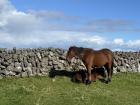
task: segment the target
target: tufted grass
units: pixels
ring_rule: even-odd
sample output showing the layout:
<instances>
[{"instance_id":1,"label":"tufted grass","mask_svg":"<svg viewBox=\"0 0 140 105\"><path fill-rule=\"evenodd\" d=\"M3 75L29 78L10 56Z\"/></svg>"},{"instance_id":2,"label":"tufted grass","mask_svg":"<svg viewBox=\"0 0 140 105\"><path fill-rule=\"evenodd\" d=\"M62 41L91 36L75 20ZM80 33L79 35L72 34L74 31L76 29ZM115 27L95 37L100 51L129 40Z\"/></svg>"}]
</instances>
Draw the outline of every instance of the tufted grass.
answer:
<instances>
[{"instance_id":1,"label":"tufted grass","mask_svg":"<svg viewBox=\"0 0 140 105\"><path fill-rule=\"evenodd\" d=\"M140 105L140 74L138 73L121 73L113 76L112 82L110 84L106 84L102 83L99 81L88 86L87 86L83 84L78 84L71 82L70 78L62 76L58 76L54 78L53 79L46 76L42 77L19 78L15 78L1 79L0 82L0 105Z\"/></svg>"}]
</instances>

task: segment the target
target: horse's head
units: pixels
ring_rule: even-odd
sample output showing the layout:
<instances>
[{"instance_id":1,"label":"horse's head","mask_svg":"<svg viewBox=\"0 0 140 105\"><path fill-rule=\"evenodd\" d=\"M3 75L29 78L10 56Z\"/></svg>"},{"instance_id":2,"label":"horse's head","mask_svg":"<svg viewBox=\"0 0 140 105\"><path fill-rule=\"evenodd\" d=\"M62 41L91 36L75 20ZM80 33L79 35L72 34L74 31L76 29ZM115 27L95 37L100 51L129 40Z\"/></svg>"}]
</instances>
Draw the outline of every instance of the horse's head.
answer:
<instances>
[{"instance_id":1,"label":"horse's head","mask_svg":"<svg viewBox=\"0 0 140 105\"><path fill-rule=\"evenodd\" d=\"M66 59L70 65L71 62L71 59L76 56L77 56L77 47L73 46L71 47L70 47L68 51L66 57Z\"/></svg>"}]
</instances>

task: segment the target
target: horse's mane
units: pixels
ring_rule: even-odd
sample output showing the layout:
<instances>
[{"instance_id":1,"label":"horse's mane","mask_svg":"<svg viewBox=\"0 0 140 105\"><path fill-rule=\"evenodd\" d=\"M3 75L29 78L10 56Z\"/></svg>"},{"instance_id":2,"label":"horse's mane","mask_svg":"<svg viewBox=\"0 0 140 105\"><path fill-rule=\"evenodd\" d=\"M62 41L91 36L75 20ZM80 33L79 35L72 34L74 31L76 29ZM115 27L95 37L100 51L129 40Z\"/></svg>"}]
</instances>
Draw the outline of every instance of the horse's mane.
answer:
<instances>
[{"instance_id":1,"label":"horse's mane","mask_svg":"<svg viewBox=\"0 0 140 105\"><path fill-rule=\"evenodd\" d=\"M82 51L83 53L84 48L82 47L77 47L77 52L79 55Z\"/></svg>"}]
</instances>

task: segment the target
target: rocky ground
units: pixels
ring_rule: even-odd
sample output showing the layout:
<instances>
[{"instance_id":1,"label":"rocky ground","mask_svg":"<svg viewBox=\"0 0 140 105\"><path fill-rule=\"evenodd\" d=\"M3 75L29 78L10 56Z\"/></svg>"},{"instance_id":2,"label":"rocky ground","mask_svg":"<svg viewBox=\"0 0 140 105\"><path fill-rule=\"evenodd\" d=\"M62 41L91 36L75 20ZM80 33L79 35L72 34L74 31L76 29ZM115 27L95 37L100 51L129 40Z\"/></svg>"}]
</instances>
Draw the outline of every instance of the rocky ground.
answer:
<instances>
[{"instance_id":1,"label":"rocky ground","mask_svg":"<svg viewBox=\"0 0 140 105\"><path fill-rule=\"evenodd\" d=\"M67 51L63 49L57 48L38 48L34 49L28 48L24 49L18 49L15 48L11 49L0 49L0 78L12 76L21 77L39 75L47 75L52 69L55 70L67 70L69 71L74 70L72 71L78 70L85 69L85 67L81 61L82 60L77 59L74 59L71 66L66 62L65 57ZM140 72L140 52L120 52L116 51L115 53L114 51L114 73L121 72L131 72L129 71L136 72Z\"/></svg>"}]
</instances>

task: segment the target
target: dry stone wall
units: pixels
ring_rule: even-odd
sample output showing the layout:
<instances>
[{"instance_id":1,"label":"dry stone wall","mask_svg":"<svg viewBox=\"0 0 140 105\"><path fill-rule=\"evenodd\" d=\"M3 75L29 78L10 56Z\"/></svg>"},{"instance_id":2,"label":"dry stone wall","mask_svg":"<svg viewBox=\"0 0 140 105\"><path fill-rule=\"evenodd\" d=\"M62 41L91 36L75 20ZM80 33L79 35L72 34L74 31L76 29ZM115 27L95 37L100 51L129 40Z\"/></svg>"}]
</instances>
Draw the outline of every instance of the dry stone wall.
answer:
<instances>
[{"instance_id":1,"label":"dry stone wall","mask_svg":"<svg viewBox=\"0 0 140 105\"><path fill-rule=\"evenodd\" d=\"M85 67L81 61L77 58L73 59L72 64L73 65L70 65L66 62L65 57L67 51L63 49L57 48L38 48L34 49L28 48L24 49L18 49L15 48L11 49L0 49L0 78L7 77L15 76L16 77L22 77L40 75L48 75L48 74L52 69L55 70L68 70L68 71L85 69ZM140 72L140 52L114 52L114 73L119 72L131 72L129 71L136 72Z\"/></svg>"},{"instance_id":2,"label":"dry stone wall","mask_svg":"<svg viewBox=\"0 0 140 105\"><path fill-rule=\"evenodd\" d=\"M113 68L114 72L140 72L140 52L120 52L116 51L115 53L114 51L114 67Z\"/></svg>"}]
</instances>

